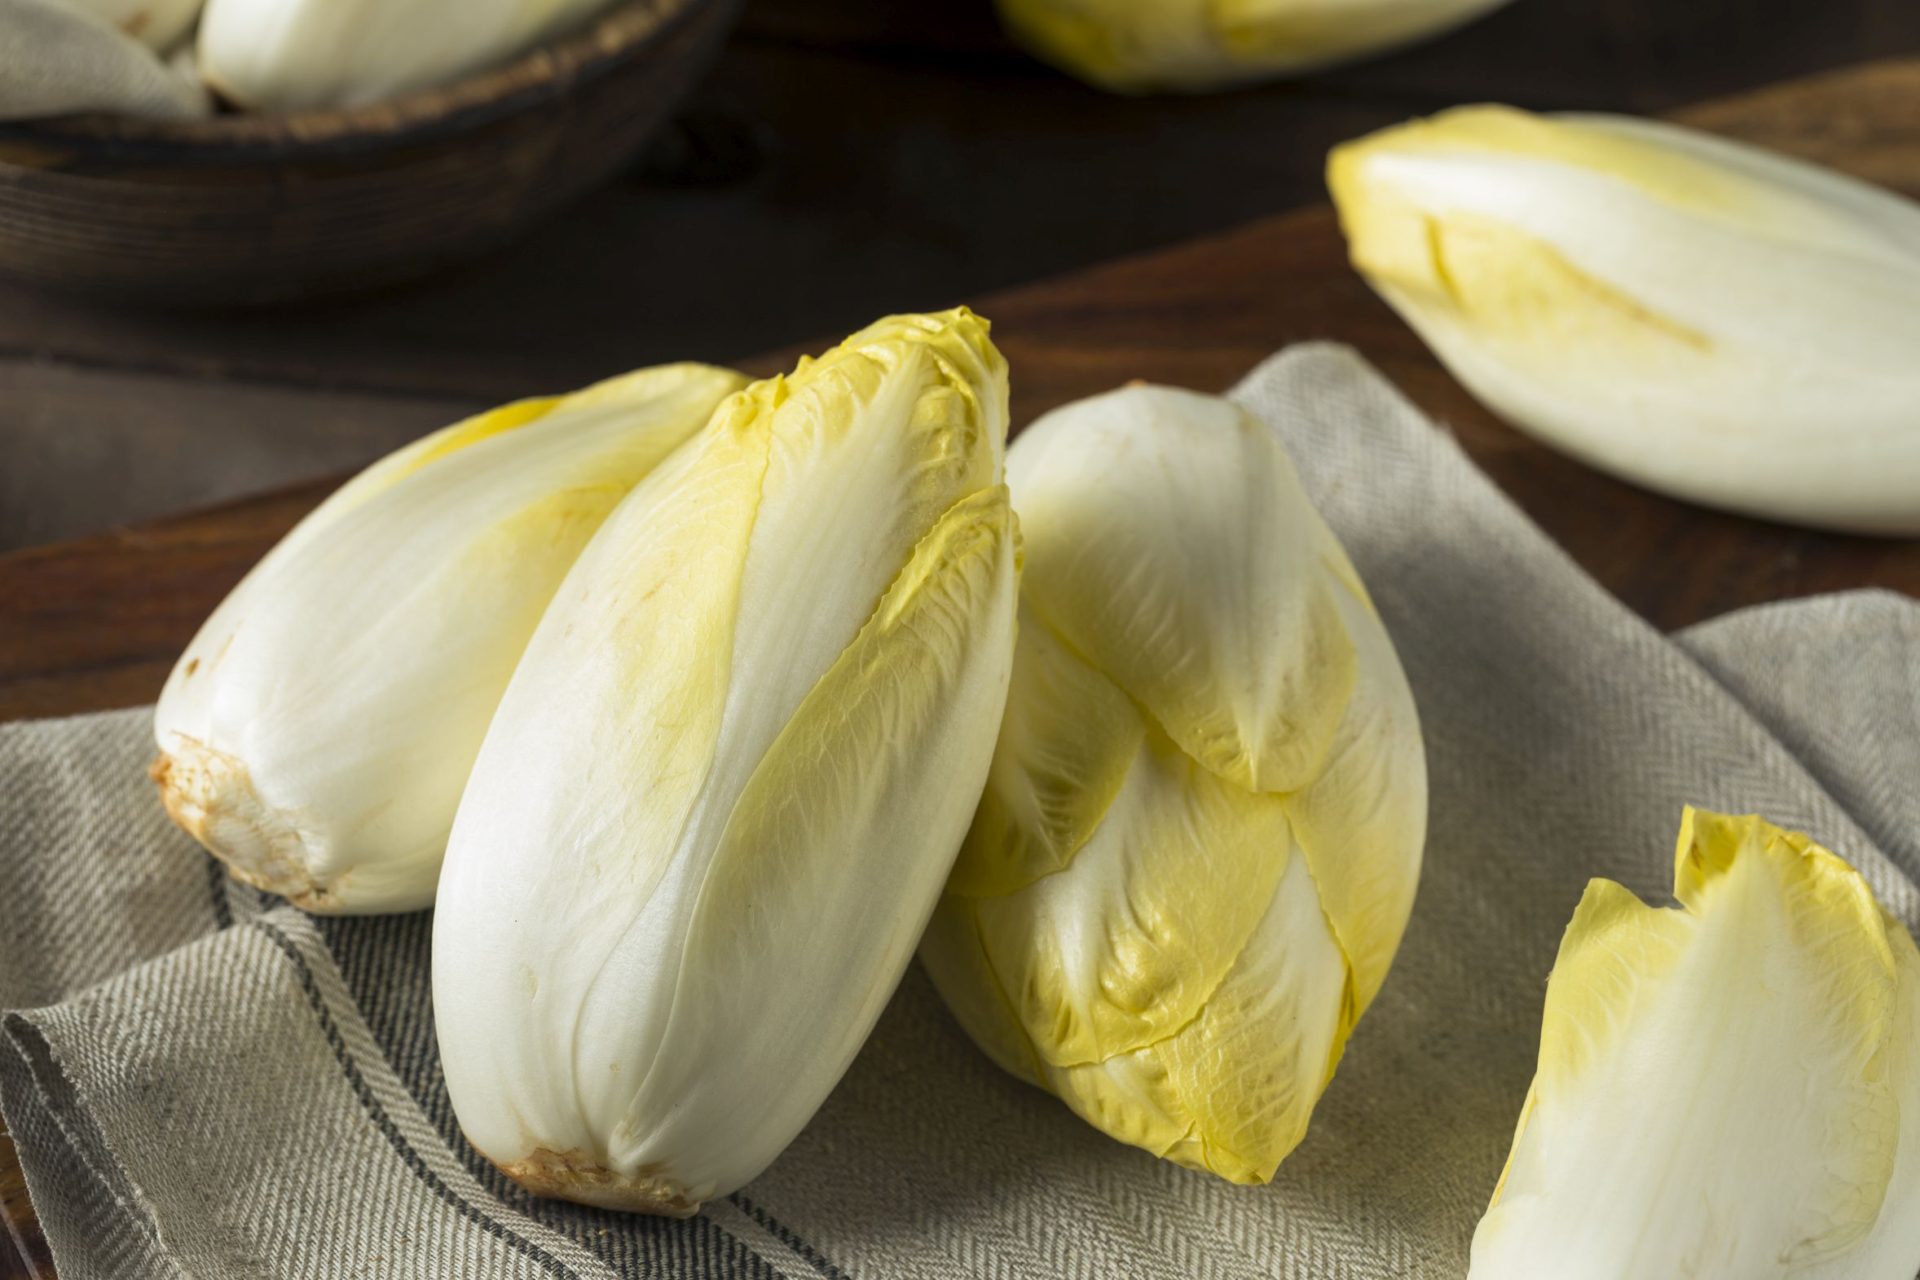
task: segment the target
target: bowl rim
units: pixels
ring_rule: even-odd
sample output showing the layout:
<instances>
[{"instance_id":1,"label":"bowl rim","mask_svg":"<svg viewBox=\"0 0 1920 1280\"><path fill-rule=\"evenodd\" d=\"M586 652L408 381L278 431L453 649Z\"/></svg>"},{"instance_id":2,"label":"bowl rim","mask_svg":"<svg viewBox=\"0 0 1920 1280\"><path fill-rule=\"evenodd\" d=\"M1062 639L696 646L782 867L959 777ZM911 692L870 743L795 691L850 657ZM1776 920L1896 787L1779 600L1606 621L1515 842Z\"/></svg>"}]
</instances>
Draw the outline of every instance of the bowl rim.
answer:
<instances>
[{"instance_id":1,"label":"bowl rim","mask_svg":"<svg viewBox=\"0 0 1920 1280\"><path fill-rule=\"evenodd\" d=\"M229 158L252 151L279 157L351 154L463 131L562 98L576 87L604 76L640 51L663 41L699 12L734 8L734 0L624 0L580 29L503 64L443 85L352 108L279 112L237 112L180 120L161 120L97 113L47 119L0 122L0 141L55 149L69 156L102 155L184 159L196 155Z\"/></svg>"}]
</instances>

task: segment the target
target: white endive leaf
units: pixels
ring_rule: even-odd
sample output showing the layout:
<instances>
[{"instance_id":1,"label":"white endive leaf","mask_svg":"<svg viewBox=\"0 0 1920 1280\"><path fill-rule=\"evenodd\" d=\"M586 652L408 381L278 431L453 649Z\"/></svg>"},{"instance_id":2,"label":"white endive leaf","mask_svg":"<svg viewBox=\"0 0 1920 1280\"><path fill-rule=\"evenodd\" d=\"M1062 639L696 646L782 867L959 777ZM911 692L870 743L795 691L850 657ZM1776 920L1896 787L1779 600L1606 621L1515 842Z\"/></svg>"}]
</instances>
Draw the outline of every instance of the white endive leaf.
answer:
<instances>
[{"instance_id":1,"label":"white endive leaf","mask_svg":"<svg viewBox=\"0 0 1920 1280\"><path fill-rule=\"evenodd\" d=\"M571 30L611 4L611 0L314 0L207 0L197 43L202 75L227 98L249 109L287 110L351 107L384 100L406 92L435 87L509 59L548 36Z\"/></svg>"},{"instance_id":2,"label":"white endive leaf","mask_svg":"<svg viewBox=\"0 0 1920 1280\"><path fill-rule=\"evenodd\" d=\"M1181 747L1207 768L1245 789L1293 791L1317 775L1325 761L1356 679L1354 651L1320 555L1317 519L1275 434L1228 401L1168 388L1136 387L1073 404L1043 417L1023 435L1009 458L1009 477L1029 550L1027 607L1145 708Z\"/></svg>"},{"instance_id":3,"label":"white endive leaf","mask_svg":"<svg viewBox=\"0 0 1920 1280\"><path fill-rule=\"evenodd\" d=\"M1885 915L1856 871L1805 837L1749 819L1689 810L1682 825L1675 874L1676 909L1648 908L1616 883L1594 881L1570 924L1547 992L1538 1072L1523 1110L1506 1171L1473 1241L1473 1280L1686 1276L1701 1280L1909 1280L1920 1268L1920 1119L1920 1062L1914 1032L1920 1013L1920 963L1905 929Z\"/></svg>"},{"instance_id":4,"label":"white endive leaf","mask_svg":"<svg viewBox=\"0 0 1920 1280\"><path fill-rule=\"evenodd\" d=\"M1387 51L1444 32L1500 6L1507 0L998 0L1007 27L1037 55L1088 82L1119 92L1211 89L1311 70Z\"/></svg>"},{"instance_id":5,"label":"white endive leaf","mask_svg":"<svg viewBox=\"0 0 1920 1280\"><path fill-rule=\"evenodd\" d=\"M1052 1091L1102 1132L1236 1182L1266 1182L1300 1139L1357 1017L1380 987L1410 913L1425 834L1426 776L1415 707L1392 647L1351 562L1308 501L1273 433L1224 400L1162 388L1134 387L1067 407L1037 422L1010 450L1008 470L1029 548L1014 676L986 790L920 954L959 1021L1002 1068Z\"/></svg>"},{"instance_id":6,"label":"white endive leaf","mask_svg":"<svg viewBox=\"0 0 1920 1280\"><path fill-rule=\"evenodd\" d=\"M579 550L628 490L704 423L718 402L745 382L735 373L705 366L676 365L641 371L566 397L512 404L429 436L366 469L309 515L243 580L202 627L176 666L156 707L157 777L171 813L239 876L317 912L409 911L429 905L454 811L493 710L539 617Z\"/></svg>"},{"instance_id":7,"label":"white endive leaf","mask_svg":"<svg viewBox=\"0 0 1920 1280\"><path fill-rule=\"evenodd\" d=\"M789 1143L842 1074L896 984L933 907L986 775L1010 673L1017 601L1017 532L1002 482L1006 372L979 319L964 311L883 321L786 377L758 384L723 407L705 431L636 490L583 553L532 640L487 736L452 837L435 918L435 1008L448 1086L464 1131L481 1151L533 1191L613 1207L681 1214L750 1180Z\"/></svg>"},{"instance_id":8,"label":"white endive leaf","mask_svg":"<svg viewBox=\"0 0 1920 1280\"><path fill-rule=\"evenodd\" d=\"M1771 518L1870 532L1920 533L1920 318L1920 205L1820 168L1666 124L1600 116L1538 117L1504 108L1474 106L1383 132L1334 150L1328 176L1356 266L1475 395L1516 425L1600 468L1675 496Z\"/></svg>"}]
</instances>

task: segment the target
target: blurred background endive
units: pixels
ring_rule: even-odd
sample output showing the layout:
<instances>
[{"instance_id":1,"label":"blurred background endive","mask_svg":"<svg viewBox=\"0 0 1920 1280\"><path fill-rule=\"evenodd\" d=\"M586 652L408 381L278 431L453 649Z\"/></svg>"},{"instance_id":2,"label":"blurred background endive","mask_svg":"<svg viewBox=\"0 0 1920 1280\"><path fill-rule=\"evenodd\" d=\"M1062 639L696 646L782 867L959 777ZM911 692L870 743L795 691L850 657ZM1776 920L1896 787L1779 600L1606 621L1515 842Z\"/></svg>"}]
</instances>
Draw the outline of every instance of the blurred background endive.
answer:
<instances>
[{"instance_id":1,"label":"blurred background endive","mask_svg":"<svg viewBox=\"0 0 1920 1280\"><path fill-rule=\"evenodd\" d=\"M511 245L423 280L353 297L222 311L116 305L0 282L0 550L75 536L353 467L468 408L570 388L634 366L671 359L729 360L842 333L885 311L936 307L1324 199L1322 169L1329 146L1377 127L1464 101L1495 100L1538 110L1585 109L1651 113L1792 76L1920 50L1920 7L1911 0L1518 0L1452 32L1398 53L1294 78L1202 95L1120 96L1089 87L1028 56L1003 31L990 0L747 0L715 64L630 165ZM325 389L325 396L288 398L288 387Z\"/></svg>"}]
</instances>

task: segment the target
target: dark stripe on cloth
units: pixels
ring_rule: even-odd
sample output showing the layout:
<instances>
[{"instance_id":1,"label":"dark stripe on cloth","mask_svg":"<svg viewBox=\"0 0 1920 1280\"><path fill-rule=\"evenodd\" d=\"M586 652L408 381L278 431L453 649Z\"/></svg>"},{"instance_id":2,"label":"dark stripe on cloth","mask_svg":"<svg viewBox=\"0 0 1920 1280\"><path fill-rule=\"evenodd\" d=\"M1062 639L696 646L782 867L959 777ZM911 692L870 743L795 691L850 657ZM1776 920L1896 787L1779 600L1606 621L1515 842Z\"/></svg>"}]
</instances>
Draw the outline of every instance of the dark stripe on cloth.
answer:
<instances>
[{"instance_id":1,"label":"dark stripe on cloth","mask_svg":"<svg viewBox=\"0 0 1920 1280\"><path fill-rule=\"evenodd\" d=\"M217 931L223 931L231 927L234 921L227 895L227 877L224 865L209 853L206 858L213 912Z\"/></svg>"},{"instance_id":2,"label":"dark stripe on cloth","mask_svg":"<svg viewBox=\"0 0 1920 1280\"><path fill-rule=\"evenodd\" d=\"M736 1192L728 1198L757 1223L812 1266L825 1280L850 1280L845 1274L812 1246L750 1199L741 1192Z\"/></svg>"},{"instance_id":3,"label":"dark stripe on cloth","mask_svg":"<svg viewBox=\"0 0 1920 1280\"><path fill-rule=\"evenodd\" d=\"M431 913L402 915L316 918L313 922L339 970L349 996L391 1069L456 1159L488 1194L540 1225L570 1239L624 1277L634 1280L781 1280L785 1273L724 1227L703 1216L679 1219L616 1213L562 1201L532 1197L472 1148L462 1135L445 1089L434 1033L430 991Z\"/></svg>"},{"instance_id":4,"label":"dark stripe on cloth","mask_svg":"<svg viewBox=\"0 0 1920 1280\"><path fill-rule=\"evenodd\" d=\"M396 1126L366 1082L327 1006L311 969L294 944L277 927L264 921L254 922L292 962L300 978L302 989L336 1058L360 1102L378 1130L420 1180L460 1214L554 1274L573 1280L580 1280L578 1273L543 1249L515 1233L465 1200L430 1169Z\"/></svg>"}]
</instances>

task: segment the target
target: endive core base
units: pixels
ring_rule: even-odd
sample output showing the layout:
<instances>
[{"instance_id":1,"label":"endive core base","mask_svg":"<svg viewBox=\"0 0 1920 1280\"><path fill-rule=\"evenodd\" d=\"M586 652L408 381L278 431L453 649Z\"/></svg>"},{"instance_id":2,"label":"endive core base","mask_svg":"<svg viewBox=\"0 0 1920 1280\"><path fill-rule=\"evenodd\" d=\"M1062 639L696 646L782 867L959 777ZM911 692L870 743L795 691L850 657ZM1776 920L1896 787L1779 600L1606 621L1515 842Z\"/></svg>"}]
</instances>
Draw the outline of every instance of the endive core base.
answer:
<instances>
[{"instance_id":1,"label":"endive core base","mask_svg":"<svg viewBox=\"0 0 1920 1280\"><path fill-rule=\"evenodd\" d=\"M243 763L186 735L175 735L173 750L157 757L148 769L169 817L225 866L234 879L281 896L305 910L323 914L339 910L334 893L310 878L304 839L282 814L259 800Z\"/></svg>"},{"instance_id":2,"label":"endive core base","mask_svg":"<svg viewBox=\"0 0 1920 1280\"><path fill-rule=\"evenodd\" d=\"M542 1197L561 1199L604 1209L676 1217L693 1217L701 1203L678 1183L657 1173L658 1166L643 1166L631 1174L617 1173L578 1151L557 1152L537 1147L529 1156L512 1162L495 1162L497 1168L529 1192Z\"/></svg>"}]
</instances>

